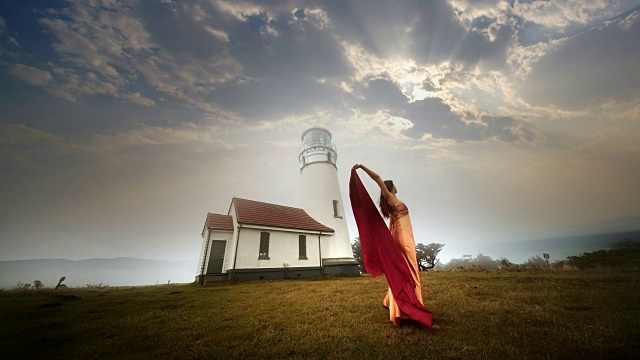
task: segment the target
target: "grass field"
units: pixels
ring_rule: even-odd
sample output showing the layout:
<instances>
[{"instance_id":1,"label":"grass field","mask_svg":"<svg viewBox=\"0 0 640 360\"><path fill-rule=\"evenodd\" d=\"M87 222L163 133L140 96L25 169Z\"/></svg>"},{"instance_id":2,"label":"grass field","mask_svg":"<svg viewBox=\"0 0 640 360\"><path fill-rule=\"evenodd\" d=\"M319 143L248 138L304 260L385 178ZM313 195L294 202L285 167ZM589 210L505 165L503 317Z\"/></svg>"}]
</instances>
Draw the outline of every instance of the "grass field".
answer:
<instances>
[{"instance_id":1,"label":"grass field","mask_svg":"<svg viewBox=\"0 0 640 360\"><path fill-rule=\"evenodd\" d=\"M0 359L46 358L51 359L103 359L107 358L156 359L326 358L373 359L455 359L640 358L640 270L588 270L584 271L489 272L435 272L422 274L425 303L434 313L434 321L441 329L429 331L413 326L396 328L389 322L388 313L380 304L387 287L383 276L373 280L370 276L248 282L201 287L196 285L169 285L114 289L14 290L0 292Z\"/></svg>"}]
</instances>

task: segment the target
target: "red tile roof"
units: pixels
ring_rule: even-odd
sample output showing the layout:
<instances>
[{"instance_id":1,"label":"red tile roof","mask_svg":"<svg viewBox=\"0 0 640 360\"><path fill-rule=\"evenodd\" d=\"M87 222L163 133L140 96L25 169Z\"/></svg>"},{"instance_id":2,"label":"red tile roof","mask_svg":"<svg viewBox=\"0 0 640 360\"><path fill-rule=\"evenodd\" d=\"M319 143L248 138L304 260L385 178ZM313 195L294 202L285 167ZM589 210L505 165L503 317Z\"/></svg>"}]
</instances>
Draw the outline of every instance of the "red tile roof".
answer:
<instances>
[{"instance_id":1,"label":"red tile roof","mask_svg":"<svg viewBox=\"0 0 640 360\"><path fill-rule=\"evenodd\" d=\"M320 231L325 232L334 232L334 230L316 221L302 209L249 200L237 198L233 198L232 202L235 203L235 208L238 222L246 224L271 226L304 230Z\"/></svg>"},{"instance_id":2,"label":"red tile roof","mask_svg":"<svg viewBox=\"0 0 640 360\"><path fill-rule=\"evenodd\" d=\"M209 228L228 230L233 230L233 221L232 216L219 214L208 213L206 221L205 226Z\"/></svg>"}]
</instances>

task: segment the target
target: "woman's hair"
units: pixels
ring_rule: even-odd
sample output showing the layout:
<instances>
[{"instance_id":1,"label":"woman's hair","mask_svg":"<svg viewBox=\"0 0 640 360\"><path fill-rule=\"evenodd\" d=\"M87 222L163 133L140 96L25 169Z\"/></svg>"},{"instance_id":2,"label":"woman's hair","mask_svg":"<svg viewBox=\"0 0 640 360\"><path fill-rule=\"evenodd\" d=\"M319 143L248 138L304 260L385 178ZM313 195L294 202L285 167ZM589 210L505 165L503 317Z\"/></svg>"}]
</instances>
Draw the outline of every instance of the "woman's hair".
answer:
<instances>
[{"instance_id":1,"label":"woman's hair","mask_svg":"<svg viewBox=\"0 0 640 360\"><path fill-rule=\"evenodd\" d=\"M392 209L390 205L389 205L382 192L381 190L379 205L381 211L384 218L388 218L390 214ZM390 192L394 189L394 185L392 180L385 180L384 183L388 191Z\"/></svg>"}]
</instances>

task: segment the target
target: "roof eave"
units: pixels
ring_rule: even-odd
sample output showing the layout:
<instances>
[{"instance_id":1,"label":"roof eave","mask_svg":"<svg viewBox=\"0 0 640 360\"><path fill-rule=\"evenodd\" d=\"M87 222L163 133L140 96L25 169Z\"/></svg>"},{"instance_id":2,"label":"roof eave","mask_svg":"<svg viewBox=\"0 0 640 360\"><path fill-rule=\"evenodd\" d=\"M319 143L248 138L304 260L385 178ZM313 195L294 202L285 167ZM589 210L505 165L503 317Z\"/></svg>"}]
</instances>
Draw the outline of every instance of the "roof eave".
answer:
<instances>
[{"instance_id":1,"label":"roof eave","mask_svg":"<svg viewBox=\"0 0 640 360\"><path fill-rule=\"evenodd\" d=\"M233 232L233 228L229 228L213 227L209 227L210 230L214 230L223 231Z\"/></svg>"},{"instance_id":2,"label":"roof eave","mask_svg":"<svg viewBox=\"0 0 640 360\"><path fill-rule=\"evenodd\" d=\"M270 224L266 224L251 222L244 222L238 221L239 224L247 225L271 227L288 229L295 230L312 231L316 232L331 233L335 233L335 230L331 229L332 228L323 229L303 228L286 226Z\"/></svg>"}]
</instances>

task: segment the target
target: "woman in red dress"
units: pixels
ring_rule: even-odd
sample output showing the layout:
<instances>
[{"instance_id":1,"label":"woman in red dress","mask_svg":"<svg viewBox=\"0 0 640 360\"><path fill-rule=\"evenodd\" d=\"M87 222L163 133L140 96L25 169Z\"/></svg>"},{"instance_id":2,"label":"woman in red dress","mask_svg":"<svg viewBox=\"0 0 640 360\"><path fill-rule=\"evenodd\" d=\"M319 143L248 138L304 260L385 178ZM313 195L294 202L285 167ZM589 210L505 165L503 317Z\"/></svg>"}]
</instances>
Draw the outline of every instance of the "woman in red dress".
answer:
<instances>
[{"instance_id":1,"label":"woman in red dress","mask_svg":"<svg viewBox=\"0 0 640 360\"><path fill-rule=\"evenodd\" d=\"M381 177L376 173L362 164L355 164L352 169L354 175L356 169L362 169L377 183L381 190L379 205L381 213L384 217L389 219L389 230L395 244L399 249L413 281L415 296L416 301L424 308L422 297L422 291L421 287L413 233L409 212L407 207L401 200L396 197L397 189L391 180L383 181ZM409 315L402 311L394 296L393 292L390 286L383 301L383 306L389 309L389 313L391 322L398 326L403 319L412 318ZM390 280L390 269L384 272L389 282Z\"/></svg>"}]
</instances>

